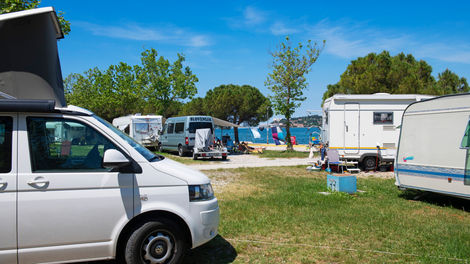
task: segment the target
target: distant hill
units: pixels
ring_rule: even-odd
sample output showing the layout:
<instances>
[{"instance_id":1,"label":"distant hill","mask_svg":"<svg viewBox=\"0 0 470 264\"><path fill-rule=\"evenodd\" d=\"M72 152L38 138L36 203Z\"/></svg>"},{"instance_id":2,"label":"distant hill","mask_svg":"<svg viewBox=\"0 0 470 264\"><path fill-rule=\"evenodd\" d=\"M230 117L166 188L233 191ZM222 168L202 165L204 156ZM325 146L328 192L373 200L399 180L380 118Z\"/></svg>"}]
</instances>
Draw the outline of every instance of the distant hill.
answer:
<instances>
[{"instance_id":1,"label":"distant hill","mask_svg":"<svg viewBox=\"0 0 470 264\"><path fill-rule=\"evenodd\" d=\"M318 115L310 115L312 116L297 117L291 118L290 123L291 121L291 127L306 127L317 126L321 126L322 121L322 117ZM284 118L279 120L277 119L271 123L274 124L278 124L281 126L285 126L287 120Z\"/></svg>"}]
</instances>

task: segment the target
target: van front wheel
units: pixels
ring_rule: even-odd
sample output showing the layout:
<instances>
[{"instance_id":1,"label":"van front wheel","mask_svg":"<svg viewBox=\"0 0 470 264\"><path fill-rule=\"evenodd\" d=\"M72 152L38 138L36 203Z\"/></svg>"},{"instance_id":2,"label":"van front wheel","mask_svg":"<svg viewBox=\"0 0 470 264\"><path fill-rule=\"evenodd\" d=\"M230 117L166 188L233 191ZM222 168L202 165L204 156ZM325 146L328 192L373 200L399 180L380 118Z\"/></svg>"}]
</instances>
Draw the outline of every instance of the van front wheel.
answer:
<instances>
[{"instance_id":1,"label":"van front wheel","mask_svg":"<svg viewBox=\"0 0 470 264\"><path fill-rule=\"evenodd\" d=\"M162 218L155 221L150 221L145 223L135 230L129 238L126 246L125 257L127 264L134 264L149 263L153 264L160 263L166 263L170 264L180 263L183 258L185 251L185 243L179 227L175 224L167 219Z\"/></svg>"}]
</instances>

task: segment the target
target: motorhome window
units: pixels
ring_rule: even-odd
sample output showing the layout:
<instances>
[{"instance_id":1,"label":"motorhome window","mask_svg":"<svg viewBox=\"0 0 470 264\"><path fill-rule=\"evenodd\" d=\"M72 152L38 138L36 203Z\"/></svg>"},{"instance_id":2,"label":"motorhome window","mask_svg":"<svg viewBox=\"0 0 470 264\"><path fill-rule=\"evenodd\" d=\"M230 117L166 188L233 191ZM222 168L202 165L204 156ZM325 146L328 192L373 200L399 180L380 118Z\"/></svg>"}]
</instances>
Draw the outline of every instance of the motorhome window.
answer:
<instances>
[{"instance_id":1,"label":"motorhome window","mask_svg":"<svg viewBox=\"0 0 470 264\"><path fill-rule=\"evenodd\" d=\"M211 130L212 135L213 133L213 127L211 122L191 122L189 125L189 133L196 133L196 130L199 129L210 128Z\"/></svg>"},{"instance_id":2,"label":"motorhome window","mask_svg":"<svg viewBox=\"0 0 470 264\"><path fill-rule=\"evenodd\" d=\"M104 153L108 149L116 149L116 146L105 137L89 126L78 121L58 118L28 117L27 122L28 139L30 148L30 153L32 168L33 172L48 171L55 171L59 172L66 171L108 171L111 169L102 167L101 163Z\"/></svg>"},{"instance_id":3,"label":"motorhome window","mask_svg":"<svg viewBox=\"0 0 470 264\"><path fill-rule=\"evenodd\" d=\"M13 121L12 117L0 117L0 173L8 173L11 171L12 145L12 135Z\"/></svg>"},{"instance_id":4,"label":"motorhome window","mask_svg":"<svg viewBox=\"0 0 470 264\"><path fill-rule=\"evenodd\" d=\"M470 140L469 136L470 130L470 119L467 124L467 126L462 140L460 148L463 149L470 149Z\"/></svg>"},{"instance_id":5,"label":"motorhome window","mask_svg":"<svg viewBox=\"0 0 470 264\"><path fill-rule=\"evenodd\" d=\"M147 123L139 123L135 124L135 132L140 133L148 133L149 131L149 124Z\"/></svg>"},{"instance_id":6,"label":"motorhome window","mask_svg":"<svg viewBox=\"0 0 470 264\"><path fill-rule=\"evenodd\" d=\"M174 125L176 124L172 123L169 123L168 126L167 133L169 134L173 134L174 132Z\"/></svg>"},{"instance_id":7,"label":"motorhome window","mask_svg":"<svg viewBox=\"0 0 470 264\"><path fill-rule=\"evenodd\" d=\"M328 110L325 110L324 115L324 122L326 126L328 123Z\"/></svg>"},{"instance_id":8,"label":"motorhome window","mask_svg":"<svg viewBox=\"0 0 470 264\"><path fill-rule=\"evenodd\" d=\"M374 112L373 116L374 118L373 123L376 124L393 124L393 112Z\"/></svg>"}]
</instances>

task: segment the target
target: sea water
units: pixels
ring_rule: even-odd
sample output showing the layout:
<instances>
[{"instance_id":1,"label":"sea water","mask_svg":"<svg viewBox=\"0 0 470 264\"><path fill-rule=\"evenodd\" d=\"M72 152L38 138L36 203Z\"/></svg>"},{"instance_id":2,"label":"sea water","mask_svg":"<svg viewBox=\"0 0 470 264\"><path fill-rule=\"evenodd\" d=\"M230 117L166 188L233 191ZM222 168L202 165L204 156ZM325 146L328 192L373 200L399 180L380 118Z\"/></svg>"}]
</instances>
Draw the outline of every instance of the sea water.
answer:
<instances>
[{"instance_id":1,"label":"sea water","mask_svg":"<svg viewBox=\"0 0 470 264\"><path fill-rule=\"evenodd\" d=\"M260 138L256 138L251 128L238 128L239 140L240 142L247 141L262 144L266 144L268 139L269 144L274 144L272 136L271 129L265 129L261 130L258 128L253 128L260 134ZM320 129L312 127L313 128L302 128L294 127L290 129L291 136L295 136L298 144L309 144L309 137L314 136L318 141L319 137ZM223 135L229 135L232 140L236 139L235 138L234 133L234 128L228 130L224 128L224 130L217 128L215 131L215 137L221 140ZM282 128L284 136L286 136L286 129Z\"/></svg>"}]
</instances>

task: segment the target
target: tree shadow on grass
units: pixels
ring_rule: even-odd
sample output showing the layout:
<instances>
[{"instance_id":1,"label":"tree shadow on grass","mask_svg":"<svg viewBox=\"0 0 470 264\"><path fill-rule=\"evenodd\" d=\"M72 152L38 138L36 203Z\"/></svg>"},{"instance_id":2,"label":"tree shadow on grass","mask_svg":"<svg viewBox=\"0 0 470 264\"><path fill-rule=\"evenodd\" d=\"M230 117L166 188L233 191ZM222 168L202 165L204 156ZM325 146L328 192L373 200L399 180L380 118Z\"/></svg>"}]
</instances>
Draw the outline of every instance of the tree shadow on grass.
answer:
<instances>
[{"instance_id":1,"label":"tree shadow on grass","mask_svg":"<svg viewBox=\"0 0 470 264\"><path fill-rule=\"evenodd\" d=\"M226 240L222 236L218 235L216 237L207 243L199 247L187 251L183 260L182 264L210 264L215 263L219 264L230 263L234 262L237 256L237 253L234 247Z\"/></svg>"},{"instance_id":2,"label":"tree shadow on grass","mask_svg":"<svg viewBox=\"0 0 470 264\"><path fill-rule=\"evenodd\" d=\"M399 196L405 199L424 202L430 204L439 206L444 207L454 208L466 212L470 212L470 200L465 199L451 196L442 194L424 191L407 189Z\"/></svg>"}]
</instances>

